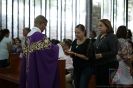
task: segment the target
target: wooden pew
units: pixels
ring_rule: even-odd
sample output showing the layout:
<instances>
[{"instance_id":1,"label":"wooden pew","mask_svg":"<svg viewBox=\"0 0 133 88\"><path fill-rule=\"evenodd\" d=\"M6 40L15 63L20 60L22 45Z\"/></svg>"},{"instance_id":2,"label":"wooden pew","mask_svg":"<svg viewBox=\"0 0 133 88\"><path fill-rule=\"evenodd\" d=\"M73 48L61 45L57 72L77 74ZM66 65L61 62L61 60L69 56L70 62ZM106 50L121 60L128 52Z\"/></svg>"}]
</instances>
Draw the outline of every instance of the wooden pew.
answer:
<instances>
[{"instance_id":1,"label":"wooden pew","mask_svg":"<svg viewBox=\"0 0 133 88\"><path fill-rule=\"evenodd\" d=\"M95 77L95 76L94 74L91 78L91 79L89 83L88 88L96 88Z\"/></svg>"},{"instance_id":2,"label":"wooden pew","mask_svg":"<svg viewBox=\"0 0 133 88\"><path fill-rule=\"evenodd\" d=\"M60 73L60 88L66 88L65 73L66 75L65 64L65 60L58 60L59 69Z\"/></svg>"},{"instance_id":3,"label":"wooden pew","mask_svg":"<svg viewBox=\"0 0 133 88\"><path fill-rule=\"evenodd\" d=\"M18 54L12 54L10 58L10 67L8 68L0 68L0 88L18 88L19 84L20 69L21 65L21 57L20 59ZM65 60L58 60L60 75L60 86L61 88L65 88Z\"/></svg>"}]
</instances>

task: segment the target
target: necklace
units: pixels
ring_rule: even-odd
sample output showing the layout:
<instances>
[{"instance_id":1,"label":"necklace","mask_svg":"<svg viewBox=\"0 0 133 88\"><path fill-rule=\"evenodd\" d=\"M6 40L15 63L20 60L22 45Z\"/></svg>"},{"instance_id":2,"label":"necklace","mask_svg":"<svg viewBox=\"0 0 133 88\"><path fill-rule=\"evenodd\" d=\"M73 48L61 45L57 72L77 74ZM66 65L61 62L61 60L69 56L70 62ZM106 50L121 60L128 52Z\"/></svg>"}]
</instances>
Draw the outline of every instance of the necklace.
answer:
<instances>
[{"instance_id":1,"label":"necklace","mask_svg":"<svg viewBox=\"0 0 133 88\"><path fill-rule=\"evenodd\" d=\"M81 43L78 43L78 39L77 42L76 48L78 48L78 46L84 43L86 39L86 36Z\"/></svg>"},{"instance_id":2,"label":"necklace","mask_svg":"<svg viewBox=\"0 0 133 88\"><path fill-rule=\"evenodd\" d=\"M106 36L105 34L105 36L101 38L100 36L96 44L96 47L98 50L99 46L99 45L103 40Z\"/></svg>"}]
</instances>

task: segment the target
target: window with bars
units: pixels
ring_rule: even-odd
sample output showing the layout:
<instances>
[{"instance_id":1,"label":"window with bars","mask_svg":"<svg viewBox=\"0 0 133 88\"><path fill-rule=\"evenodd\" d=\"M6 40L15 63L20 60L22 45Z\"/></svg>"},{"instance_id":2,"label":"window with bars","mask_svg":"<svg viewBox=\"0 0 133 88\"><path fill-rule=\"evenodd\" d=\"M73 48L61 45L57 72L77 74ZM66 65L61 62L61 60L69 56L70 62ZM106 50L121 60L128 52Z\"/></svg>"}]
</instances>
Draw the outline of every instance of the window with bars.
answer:
<instances>
[{"instance_id":1,"label":"window with bars","mask_svg":"<svg viewBox=\"0 0 133 88\"><path fill-rule=\"evenodd\" d=\"M34 18L38 15L42 14L43 15L47 18L48 22L46 30L43 32L51 39L55 39L62 40L65 38L73 39L75 38L74 29L76 25L80 23L85 25L88 20L86 20L87 14L89 14L87 10L86 12L86 5L88 5L90 4L85 2L88 0L1 0L2 6L2 13L1 15L2 19L1 28L8 28L10 31L10 37L14 38L23 36L22 33L24 27L27 27L32 28L34 25Z\"/></svg>"},{"instance_id":2,"label":"window with bars","mask_svg":"<svg viewBox=\"0 0 133 88\"><path fill-rule=\"evenodd\" d=\"M102 6L102 10L101 8L102 12L102 17L101 18L109 19L111 22L114 29L114 32L116 32L118 27L121 25L126 25L127 21L125 20L129 18L126 17L127 13L126 15L128 7L127 9L126 7L127 3L126 0L120 0L122 1L116 0L101 0Z\"/></svg>"},{"instance_id":3,"label":"window with bars","mask_svg":"<svg viewBox=\"0 0 133 88\"><path fill-rule=\"evenodd\" d=\"M132 6L133 0L120 0L122 1L116 0L93 0L93 4L92 5L92 0L0 0L0 10L0 28L7 28L9 29L11 34L10 37L14 38L17 37L21 37L23 36L22 33L23 28L26 27L32 28L34 25L34 19L37 15L41 14L45 16L48 20L48 23L46 31L44 31L45 34L52 39L64 40L62 39L65 38L75 39L74 29L76 25L80 23L85 25L88 32L90 31L88 30L92 30L92 11L93 5L97 4L97 2L101 4L101 18L106 18L110 20L116 33L117 28L121 25L125 25L132 30L132 21L133 23L132 15L133 11L132 10L133 7Z\"/></svg>"}]
</instances>

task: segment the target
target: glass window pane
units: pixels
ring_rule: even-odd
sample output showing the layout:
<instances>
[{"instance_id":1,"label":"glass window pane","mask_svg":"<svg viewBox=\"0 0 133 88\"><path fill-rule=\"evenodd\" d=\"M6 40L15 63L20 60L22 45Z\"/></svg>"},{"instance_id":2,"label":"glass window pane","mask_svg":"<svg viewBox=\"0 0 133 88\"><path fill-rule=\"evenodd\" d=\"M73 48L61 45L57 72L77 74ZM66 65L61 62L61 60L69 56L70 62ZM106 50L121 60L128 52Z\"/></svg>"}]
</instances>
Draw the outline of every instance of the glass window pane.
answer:
<instances>
[{"instance_id":1,"label":"glass window pane","mask_svg":"<svg viewBox=\"0 0 133 88\"><path fill-rule=\"evenodd\" d=\"M65 12L64 9L65 11L65 0L62 0L62 4L61 9L62 7L61 11L62 10L61 12L62 18L61 17L62 23L61 22L62 27L61 30L62 34L61 36L63 40L65 36L64 35L64 28L65 30L64 26L65 28L64 22L65 24L65 14L64 16Z\"/></svg>"},{"instance_id":2,"label":"glass window pane","mask_svg":"<svg viewBox=\"0 0 133 88\"><path fill-rule=\"evenodd\" d=\"M29 27L29 0L25 0L25 27Z\"/></svg>"},{"instance_id":3,"label":"glass window pane","mask_svg":"<svg viewBox=\"0 0 133 88\"><path fill-rule=\"evenodd\" d=\"M19 37L17 36L18 30L18 26L17 28L18 24L18 10L17 6L18 8L18 4L17 0L14 0L13 15L13 23L15 24L13 24L14 36L13 34L14 38Z\"/></svg>"},{"instance_id":4,"label":"glass window pane","mask_svg":"<svg viewBox=\"0 0 133 88\"><path fill-rule=\"evenodd\" d=\"M42 0L42 12L41 12L44 17L46 12L45 9L47 8L45 8L47 4L46 5L46 0Z\"/></svg>"},{"instance_id":5,"label":"glass window pane","mask_svg":"<svg viewBox=\"0 0 133 88\"><path fill-rule=\"evenodd\" d=\"M80 0L79 4L80 6L79 5L80 9L79 7L80 11L79 9L80 13L79 11L79 19L80 17L79 22L80 23L84 25L85 25L85 19L86 9L86 5L85 7L86 3L86 0Z\"/></svg>"},{"instance_id":6,"label":"glass window pane","mask_svg":"<svg viewBox=\"0 0 133 88\"><path fill-rule=\"evenodd\" d=\"M65 29L66 33L65 31L66 35L65 33L66 37L65 35L66 39L72 39L72 0L66 0L66 13L65 11L66 17L66 28ZM78 18L79 20L79 17Z\"/></svg>"},{"instance_id":7,"label":"glass window pane","mask_svg":"<svg viewBox=\"0 0 133 88\"><path fill-rule=\"evenodd\" d=\"M49 10L50 12L49 7L49 2L50 4L49 0L46 0L46 17L48 21L48 23L46 29L46 34L50 39L50 32L49 31L50 27L49 23L50 25L49 20Z\"/></svg>"},{"instance_id":8,"label":"glass window pane","mask_svg":"<svg viewBox=\"0 0 133 88\"><path fill-rule=\"evenodd\" d=\"M6 28L6 0L2 0L2 29Z\"/></svg>"},{"instance_id":9,"label":"glass window pane","mask_svg":"<svg viewBox=\"0 0 133 88\"><path fill-rule=\"evenodd\" d=\"M101 18L103 18L111 20L110 17L111 19L111 0L103 0L103 17Z\"/></svg>"},{"instance_id":10,"label":"glass window pane","mask_svg":"<svg viewBox=\"0 0 133 88\"><path fill-rule=\"evenodd\" d=\"M118 1L120 0L117 0L117 21L116 22L118 23L115 24L117 28L121 25L124 25L125 23L125 11L124 4L124 0Z\"/></svg>"},{"instance_id":11,"label":"glass window pane","mask_svg":"<svg viewBox=\"0 0 133 88\"><path fill-rule=\"evenodd\" d=\"M34 3L35 5L34 0L30 0L30 27L31 29L34 25L34 20L35 16L34 9L35 11L34 7Z\"/></svg>"},{"instance_id":12,"label":"glass window pane","mask_svg":"<svg viewBox=\"0 0 133 88\"><path fill-rule=\"evenodd\" d=\"M128 28L132 30L133 32L133 0L128 0Z\"/></svg>"},{"instance_id":13,"label":"glass window pane","mask_svg":"<svg viewBox=\"0 0 133 88\"><path fill-rule=\"evenodd\" d=\"M117 0L114 0L114 31L116 34L117 26L117 24L116 26L117 22Z\"/></svg>"},{"instance_id":14,"label":"glass window pane","mask_svg":"<svg viewBox=\"0 0 133 88\"><path fill-rule=\"evenodd\" d=\"M46 7L47 3L46 5L46 0L41 0L42 2L42 9L41 14L46 17L46 14L45 16L46 12ZM44 29L43 34L47 34L45 33L47 31L45 30ZM48 18L46 18L46 19L47 19ZM47 24L47 26L48 26L48 25ZM47 29L47 28L46 27L46 29ZM47 35L47 36L48 36L49 35Z\"/></svg>"},{"instance_id":15,"label":"glass window pane","mask_svg":"<svg viewBox=\"0 0 133 88\"><path fill-rule=\"evenodd\" d=\"M72 4L72 24L73 24L72 28L73 34L72 35L73 39L71 40L75 39L75 27L76 25L75 18L76 20L75 16L76 12L75 14L75 0L71 0L73 1Z\"/></svg>"},{"instance_id":16,"label":"glass window pane","mask_svg":"<svg viewBox=\"0 0 133 88\"><path fill-rule=\"evenodd\" d=\"M20 38L23 37L23 32L22 34L23 30L23 18L24 14L22 13L24 13L24 9L22 8L24 8L23 1L21 0L19 0L19 36Z\"/></svg>"},{"instance_id":17,"label":"glass window pane","mask_svg":"<svg viewBox=\"0 0 133 88\"><path fill-rule=\"evenodd\" d=\"M56 36L58 36L58 40L62 40L61 35L61 0L58 0L58 17L57 22L58 20L58 26L57 24L58 28L57 26L58 30L56 29L58 31L58 35Z\"/></svg>"},{"instance_id":18,"label":"glass window pane","mask_svg":"<svg viewBox=\"0 0 133 88\"><path fill-rule=\"evenodd\" d=\"M40 9L41 4L39 3L42 1L38 0L35 0L35 17L41 14L40 10L41 8Z\"/></svg>"},{"instance_id":19,"label":"glass window pane","mask_svg":"<svg viewBox=\"0 0 133 88\"><path fill-rule=\"evenodd\" d=\"M7 27L10 31L10 37L12 37L12 7L11 9L12 5L12 0L8 0L7 5Z\"/></svg>"},{"instance_id":20,"label":"glass window pane","mask_svg":"<svg viewBox=\"0 0 133 88\"><path fill-rule=\"evenodd\" d=\"M51 5L50 8L50 15L49 13L50 17L50 22L49 20L50 26L50 38L53 39L57 39L57 31L56 33L57 27L57 0L49 0L51 1L50 4Z\"/></svg>"}]
</instances>

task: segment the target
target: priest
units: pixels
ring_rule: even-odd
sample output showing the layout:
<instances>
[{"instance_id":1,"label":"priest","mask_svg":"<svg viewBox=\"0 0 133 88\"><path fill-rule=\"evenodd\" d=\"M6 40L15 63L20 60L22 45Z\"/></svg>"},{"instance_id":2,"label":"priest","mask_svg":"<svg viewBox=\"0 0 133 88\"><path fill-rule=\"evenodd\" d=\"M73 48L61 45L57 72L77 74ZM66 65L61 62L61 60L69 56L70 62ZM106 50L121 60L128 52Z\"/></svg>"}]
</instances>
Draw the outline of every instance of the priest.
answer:
<instances>
[{"instance_id":1,"label":"priest","mask_svg":"<svg viewBox=\"0 0 133 88\"><path fill-rule=\"evenodd\" d=\"M48 38L45 34L42 34L42 33L46 28L47 24L47 20L44 16L40 15L36 17L34 21L34 26L30 32L29 32L27 37L25 41L25 47L23 49L23 54L21 70L20 79L19 88L60 88L59 72L58 63L58 58L60 58L65 53L62 53L63 51L61 47L64 44L62 43L61 43L57 45L52 45Z\"/></svg>"}]
</instances>

